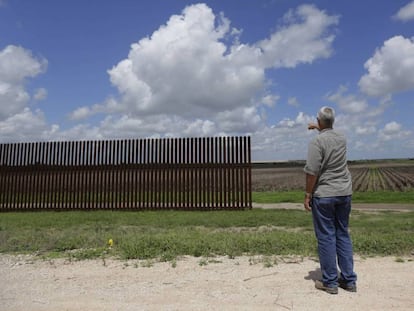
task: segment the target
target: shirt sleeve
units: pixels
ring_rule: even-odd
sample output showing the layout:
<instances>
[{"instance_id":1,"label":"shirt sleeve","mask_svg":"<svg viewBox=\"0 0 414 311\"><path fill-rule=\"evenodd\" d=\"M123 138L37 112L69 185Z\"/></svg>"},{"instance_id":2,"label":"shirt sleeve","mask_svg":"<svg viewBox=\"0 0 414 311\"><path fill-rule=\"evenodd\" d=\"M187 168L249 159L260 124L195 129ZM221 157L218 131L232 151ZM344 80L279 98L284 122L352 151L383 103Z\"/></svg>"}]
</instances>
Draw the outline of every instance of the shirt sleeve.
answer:
<instances>
[{"instance_id":1,"label":"shirt sleeve","mask_svg":"<svg viewBox=\"0 0 414 311\"><path fill-rule=\"evenodd\" d=\"M308 148L308 152L306 164L304 168L304 172L311 175L317 176L319 173L321 167L322 159L322 151L318 142L315 138L309 144Z\"/></svg>"}]
</instances>

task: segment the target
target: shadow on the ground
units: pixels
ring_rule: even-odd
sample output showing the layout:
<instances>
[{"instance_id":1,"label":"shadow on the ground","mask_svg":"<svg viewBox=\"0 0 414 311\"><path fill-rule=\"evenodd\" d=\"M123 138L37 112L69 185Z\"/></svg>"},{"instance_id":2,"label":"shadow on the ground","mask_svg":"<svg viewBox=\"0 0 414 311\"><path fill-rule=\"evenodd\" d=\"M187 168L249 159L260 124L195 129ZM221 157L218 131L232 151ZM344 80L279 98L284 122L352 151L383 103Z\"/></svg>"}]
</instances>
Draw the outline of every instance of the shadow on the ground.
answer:
<instances>
[{"instance_id":1,"label":"shadow on the ground","mask_svg":"<svg viewBox=\"0 0 414 311\"><path fill-rule=\"evenodd\" d=\"M314 280L312 281L320 280L322 278L322 274L320 268L316 268L315 270L311 271L309 271L307 276L304 277L305 280Z\"/></svg>"}]
</instances>

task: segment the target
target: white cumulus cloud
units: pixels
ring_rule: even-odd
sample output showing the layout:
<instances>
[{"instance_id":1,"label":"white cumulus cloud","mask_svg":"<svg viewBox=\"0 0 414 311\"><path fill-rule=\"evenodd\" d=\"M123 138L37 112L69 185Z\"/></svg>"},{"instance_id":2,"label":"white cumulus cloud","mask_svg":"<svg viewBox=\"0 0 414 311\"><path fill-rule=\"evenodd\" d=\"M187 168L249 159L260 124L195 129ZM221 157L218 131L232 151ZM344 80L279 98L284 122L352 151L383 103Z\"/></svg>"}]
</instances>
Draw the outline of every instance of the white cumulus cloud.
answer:
<instances>
[{"instance_id":1,"label":"white cumulus cloud","mask_svg":"<svg viewBox=\"0 0 414 311\"><path fill-rule=\"evenodd\" d=\"M400 9L394 17L396 19L404 22L412 20L414 20L414 1L411 1L411 2L401 8Z\"/></svg>"},{"instance_id":2,"label":"white cumulus cloud","mask_svg":"<svg viewBox=\"0 0 414 311\"><path fill-rule=\"evenodd\" d=\"M33 141L48 140L58 132L59 126L55 124L51 126L48 125L46 120L42 111L38 110L34 112L26 107L23 110L4 120L0 120L0 142Z\"/></svg>"},{"instance_id":3,"label":"white cumulus cloud","mask_svg":"<svg viewBox=\"0 0 414 311\"><path fill-rule=\"evenodd\" d=\"M360 98L353 94L344 94L347 92L347 88L343 86L340 86L336 93L330 94L327 95L327 99L332 102L336 103L340 108L342 110L347 113L354 114L358 114L364 111L369 107L365 99Z\"/></svg>"},{"instance_id":4,"label":"white cumulus cloud","mask_svg":"<svg viewBox=\"0 0 414 311\"><path fill-rule=\"evenodd\" d=\"M47 139L59 129L57 125L48 126L42 111L38 110L33 112L29 107L29 102L31 97L25 86L26 81L37 76L45 71L47 67L47 62L45 59L36 57L32 55L31 51L19 46L9 45L0 51L0 142L28 141L34 141ZM33 99L40 100L46 98L47 92L44 88L36 89Z\"/></svg>"},{"instance_id":5,"label":"white cumulus cloud","mask_svg":"<svg viewBox=\"0 0 414 311\"><path fill-rule=\"evenodd\" d=\"M216 17L210 8L203 4L186 7L181 15L175 15L170 18L166 25L162 26L149 38L145 38L132 45L127 59L123 60L109 71L111 81L118 89L121 95L121 99L115 109L130 115L171 114L195 118L206 117L223 110L234 109L240 106L250 106L252 96L263 89L264 83L264 70L249 62L241 61L236 63L228 53L228 47L221 41L230 32L229 21L221 15Z\"/></svg>"},{"instance_id":6,"label":"white cumulus cloud","mask_svg":"<svg viewBox=\"0 0 414 311\"><path fill-rule=\"evenodd\" d=\"M355 130L356 134L361 135L367 135L374 134L376 131L376 127L374 126L356 126Z\"/></svg>"},{"instance_id":7,"label":"white cumulus cloud","mask_svg":"<svg viewBox=\"0 0 414 311\"><path fill-rule=\"evenodd\" d=\"M0 51L0 121L1 121L21 112L27 105L31 97L25 88L25 81L29 78L33 78L46 70L47 62L45 59L34 57L30 51L18 46L10 45L1 50Z\"/></svg>"},{"instance_id":8,"label":"white cumulus cloud","mask_svg":"<svg viewBox=\"0 0 414 311\"><path fill-rule=\"evenodd\" d=\"M379 140L382 141L388 141L395 140L397 141L401 139L406 138L412 137L412 132L409 130L404 130L402 125L394 121L393 121L386 124L385 124L384 128L379 131Z\"/></svg>"},{"instance_id":9,"label":"white cumulus cloud","mask_svg":"<svg viewBox=\"0 0 414 311\"><path fill-rule=\"evenodd\" d=\"M398 133L401 129L402 125L394 121L393 122L387 123L384 128L383 131L384 133L389 135Z\"/></svg>"},{"instance_id":10,"label":"white cumulus cloud","mask_svg":"<svg viewBox=\"0 0 414 311\"><path fill-rule=\"evenodd\" d=\"M396 36L384 42L383 46L375 52L374 56L367 61L364 66L368 72L360 79L359 84L361 91L370 96L383 96L394 93L414 89L414 38L406 38L402 36Z\"/></svg>"},{"instance_id":11,"label":"white cumulus cloud","mask_svg":"<svg viewBox=\"0 0 414 311\"><path fill-rule=\"evenodd\" d=\"M182 126L182 134L197 133L208 134L250 132L261 126L260 105L273 107L280 97L268 92L265 71L270 68L293 67L303 63L310 63L319 58L330 57L334 36L333 28L338 22L338 17L331 16L311 5L304 5L290 11L285 17L280 27L268 38L252 44L241 43L241 31L232 27L229 19L222 14L215 14L205 3L187 6L181 14L171 16L168 21L149 36L132 44L127 58L121 61L108 71L111 83L117 88L119 96L112 98L101 104L77 109L71 114L71 118L77 120L83 119L97 113L127 116L129 120L138 119L144 123L153 116L158 116L157 121L164 123L169 122L175 117ZM195 131L197 125L201 130Z\"/></svg>"},{"instance_id":12,"label":"white cumulus cloud","mask_svg":"<svg viewBox=\"0 0 414 311\"><path fill-rule=\"evenodd\" d=\"M40 88L36 90L34 95L34 99L39 101L42 100L46 99L48 94L46 89L44 88Z\"/></svg>"},{"instance_id":13,"label":"white cumulus cloud","mask_svg":"<svg viewBox=\"0 0 414 311\"><path fill-rule=\"evenodd\" d=\"M311 5L303 5L294 10L290 10L284 17L285 24L276 32L271 35L269 39L265 39L257 44L263 52L263 59L265 67L294 67L301 63L310 63L319 58L326 58L330 56L332 52L332 43L335 37L332 31L326 32L339 23L339 16L331 16Z\"/></svg>"},{"instance_id":14,"label":"white cumulus cloud","mask_svg":"<svg viewBox=\"0 0 414 311\"><path fill-rule=\"evenodd\" d=\"M25 78L37 76L39 74L45 71L47 66L47 60L40 58L35 58L30 51L18 46L10 45L3 49L0 53L0 78L2 83L8 83L12 84L17 83L21 83Z\"/></svg>"},{"instance_id":15,"label":"white cumulus cloud","mask_svg":"<svg viewBox=\"0 0 414 311\"><path fill-rule=\"evenodd\" d=\"M86 118L91 114L90 109L89 107L83 106L85 107L80 107L75 110L70 114L69 118L72 120L80 120Z\"/></svg>"},{"instance_id":16,"label":"white cumulus cloud","mask_svg":"<svg viewBox=\"0 0 414 311\"><path fill-rule=\"evenodd\" d=\"M288 98L288 103L290 106L299 107L299 102L297 98L295 97L292 97Z\"/></svg>"}]
</instances>

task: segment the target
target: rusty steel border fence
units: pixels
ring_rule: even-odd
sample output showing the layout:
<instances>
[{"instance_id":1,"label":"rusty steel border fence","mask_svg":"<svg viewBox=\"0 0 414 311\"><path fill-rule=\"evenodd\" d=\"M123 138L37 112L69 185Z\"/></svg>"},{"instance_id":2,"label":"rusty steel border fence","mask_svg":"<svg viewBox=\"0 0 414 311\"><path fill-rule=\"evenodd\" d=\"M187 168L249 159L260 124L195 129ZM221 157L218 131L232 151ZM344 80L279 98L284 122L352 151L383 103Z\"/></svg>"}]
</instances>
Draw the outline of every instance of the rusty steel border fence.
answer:
<instances>
[{"instance_id":1,"label":"rusty steel border fence","mask_svg":"<svg viewBox=\"0 0 414 311\"><path fill-rule=\"evenodd\" d=\"M179 138L80 141L39 142L0 144L0 211L27 210L61 210L106 209L114 210L167 209L242 209L252 208L251 185L251 147L250 136L233 137Z\"/></svg>"}]
</instances>

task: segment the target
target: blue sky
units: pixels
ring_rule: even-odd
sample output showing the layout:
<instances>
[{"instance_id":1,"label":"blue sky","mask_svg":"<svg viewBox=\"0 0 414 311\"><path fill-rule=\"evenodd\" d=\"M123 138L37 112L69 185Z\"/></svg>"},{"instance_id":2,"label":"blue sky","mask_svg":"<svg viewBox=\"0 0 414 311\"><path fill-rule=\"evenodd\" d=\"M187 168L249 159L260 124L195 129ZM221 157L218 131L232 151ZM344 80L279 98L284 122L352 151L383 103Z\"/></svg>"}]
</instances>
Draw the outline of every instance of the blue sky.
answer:
<instances>
[{"instance_id":1,"label":"blue sky","mask_svg":"<svg viewBox=\"0 0 414 311\"><path fill-rule=\"evenodd\" d=\"M332 106L337 112L335 127L348 137L348 157L352 159L405 158L414 155L414 1L358 0L341 1L251 0L203 1L120 0L58 1L0 0L0 142L15 142L86 139L90 140L159 137L190 137L228 135L250 135L252 139L252 157L254 161L306 159L307 144L316 133L307 130L307 124L313 121L320 106Z\"/></svg>"}]
</instances>

